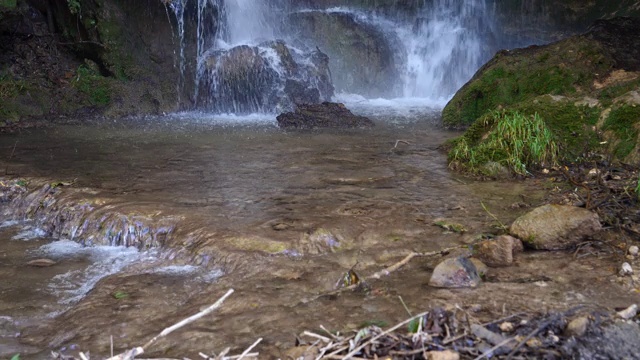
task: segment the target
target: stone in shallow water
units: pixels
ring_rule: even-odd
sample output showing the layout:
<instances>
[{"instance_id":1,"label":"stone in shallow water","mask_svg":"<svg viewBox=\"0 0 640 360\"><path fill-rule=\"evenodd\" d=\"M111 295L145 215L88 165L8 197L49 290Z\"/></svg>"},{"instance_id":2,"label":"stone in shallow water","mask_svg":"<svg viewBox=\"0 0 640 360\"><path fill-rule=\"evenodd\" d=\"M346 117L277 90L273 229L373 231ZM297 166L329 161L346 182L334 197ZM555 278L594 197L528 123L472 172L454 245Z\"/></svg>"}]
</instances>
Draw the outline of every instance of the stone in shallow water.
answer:
<instances>
[{"instance_id":1,"label":"stone in shallow water","mask_svg":"<svg viewBox=\"0 0 640 360\"><path fill-rule=\"evenodd\" d=\"M325 102L320 104L298 104L295 112L287 112L279 115L277 119L279 127L284 128L308 129L319 128L344 128L371 127L374 125L372 121L366 117L355 115L343 105L345 104Z\"/></svg>"},{"instance_id":2,"label":"stone in shallow water","mask_svg":"<svg viewBox=\"0 0 640 360\"><path fill-rule=\"evenodd\" d=\"M533 210L515 220L511 226L510 231L511 235L522 239L526 245L535 249L556 250L566 249L576 245L584 239L593 235L602 228L597 214L585 209L571 206L555 205L544 205Z\"/></svg>"},{"instance_id":3,"label":"stone in shallow water","mask_svg":"<svg viewBox=\"0 0 640 360\"><path fill-rule=\"evenodd\" d=\"M456 288L475 287L479 285L480 279L476 268L472 261L465 257L448 258L436 266L429 282L429 285L434 287L449 288Z\"/></svg>"},{"instance_id":4,"label":"stone in shallow water","mask_svg":"<svg viewBox=\"0 0 640 360\"><path fill-rule=\"evenodd\" d=\"M493 240L482 241L475 246L474 256L476 257L489 266L496 267L513 265L515 253L522 251L523 246L520 240L507 235L503 235Z\"/></svg>"}]
</instances>

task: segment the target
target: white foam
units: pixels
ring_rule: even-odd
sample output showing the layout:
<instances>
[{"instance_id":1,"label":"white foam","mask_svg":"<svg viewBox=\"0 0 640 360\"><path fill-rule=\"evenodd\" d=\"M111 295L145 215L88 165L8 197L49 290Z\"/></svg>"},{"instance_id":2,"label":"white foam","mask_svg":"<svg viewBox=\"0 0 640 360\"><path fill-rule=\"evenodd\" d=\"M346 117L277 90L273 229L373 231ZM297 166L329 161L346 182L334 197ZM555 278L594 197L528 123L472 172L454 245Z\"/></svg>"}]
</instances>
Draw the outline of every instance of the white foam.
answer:
<instances>
[{"instance_id":1,"label":"white foam","mask_svg":"<svg viewBox=\"0 0 640 360\"><path fill-rule=\"evenodd\" d=\"M168 266L161 267L153 269L153 272L157 274L170 275L185 275L192 274L198 271L200 269L196 266L190 265L172 265Z\"/></svg>"},{"instance_id":2,"label":"white foam","mask_svg":"<svg viewBox=\"0 0 640 360\"><path fill-rule=\"evenodd\" d=\"M60 240L43 246L38 250L49 258L55 259L70 258L88 259L92 262L85 270L73 270L63 274L57 275L52 279L48 287L52 292L60 297L59 304L72 304L77 302L85 296L95 285L98 281L105 277L119 272L130 264L152 260L156 258L148 253L140 253L137 249L133 248L107 246L85 247L68 240Z\"/></svg>"},{"instance_id":3,"label":"white foam","mask_svg":"<svg viewBox=\"0 0 640 360\"><path fill-rule=\"evenodd\" d=\"M216 114L198 111L187 111L167 115L171 118L181 121L190 121L194 123L202 123L210 125L246 126L249 125L262 125L277 126L276 118L276 114L256 113L246 115L226 114Z\"/></svg>"},{"instance_id":4,"label":"white foam","mask_svg":"<svg viewBox=\"0 0 640 360\"><path fill-rule=\"evenodd\" d=\"M1 223L0 224L0 228L2 228L11 227L16 225L20 223L19 222L15 220L8 220Z\"/></svg>"},{"instance_id":5,"label":"white foam","mask_svg":"<svg viewBox=\"0 0 640 360\"><path fill-rule=\"evenodd\" d=\"M26 226L21 229L21 231L12 237L12 240L31 241L31 240L40 239L46 236L46 232L43 230L36 227Z\"/></svg>"}]
</instances>

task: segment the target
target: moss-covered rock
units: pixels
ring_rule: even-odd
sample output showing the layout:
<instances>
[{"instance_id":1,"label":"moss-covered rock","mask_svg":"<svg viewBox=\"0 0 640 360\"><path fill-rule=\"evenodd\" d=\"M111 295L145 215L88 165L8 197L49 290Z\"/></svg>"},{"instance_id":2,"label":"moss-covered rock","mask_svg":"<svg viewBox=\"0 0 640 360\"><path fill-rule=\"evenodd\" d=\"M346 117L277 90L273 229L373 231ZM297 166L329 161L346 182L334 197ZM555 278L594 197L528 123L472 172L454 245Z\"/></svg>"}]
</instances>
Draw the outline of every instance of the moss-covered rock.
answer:
<instances>
[{"instance_id":1,"label":"moss-covered rock","mask_svg":"<svg viewBox=\"0 0 640 360\"><path fill-rule=\"evenodd\" d=\"M469 144L478 144L489 136L493 123L487 120L495 110L515 111L528 116L537 114L551 132L559 148L560 159L567 161L579 160L583 155L596 150L609 150L615 158L625 161L637 161L639 148L640 110L639 104L640 76L640 18L617 18L609 21L601 20L592 26L590 32L548 45L500 52L476 73L474 77L459 90L443 111L444 126L468 129L464 136L456 145L463 141ZM488 156L483 162L500 161L498 157ZM450 158L455 159L455 154L450 153Z\"/></svg>"}]
</instances>

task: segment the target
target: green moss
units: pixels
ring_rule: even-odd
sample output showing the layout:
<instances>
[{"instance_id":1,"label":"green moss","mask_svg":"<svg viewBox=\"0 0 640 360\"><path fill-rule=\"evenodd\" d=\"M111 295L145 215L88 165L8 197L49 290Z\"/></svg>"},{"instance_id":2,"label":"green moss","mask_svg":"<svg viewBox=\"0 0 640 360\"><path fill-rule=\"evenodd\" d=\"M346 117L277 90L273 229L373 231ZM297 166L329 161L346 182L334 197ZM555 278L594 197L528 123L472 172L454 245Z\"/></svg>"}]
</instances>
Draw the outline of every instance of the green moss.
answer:
<instances>
[{"instance_id":1,"label":"green moss","mask_svg":"<svg viewBox=\"0 0 640 360\"><path fill-rule=\"evenodd\" d=\"M476 74L473 79L462 88L447 105L443 111L443 124L451 127L468 126L491 110L505 107L546 94L557 95L565 95L578 94L585 89L590 89L597 74L607 74L613 65L598 42L579 37L542 47L535 47L508 52L504 51L498 54Z\"/></svg>"},{"instance_id":2,"label":"green moss","mask_svg":"<svg viewBox=\"0 0 640 360\"><path fill-rule=\"evenodd\" d=\"M554 139L558 144L561 156L561 160L574 161L583 157L585 153L599 148L600 139L594 127L597 123L601 113L601 108L596 106L592 107L585 105L576 105L574 101L567 99L555 99L550 96L541 96L512 106L514 110L529 114L538 113L548 127L554 135Z\"/></svg>"},{"instance_id":3,"label":"green moss","mask_svg":"<svg viewBox=\"0 0 640 360\"><path fill-rule=\"evenodd\" d=\"M617 140L614 146L613 151L614 156L619 159L623 159L629 155L637 146L639 133L638 126L640 122L640 106L632 105L621 105L613 108L604 123L603 130L613 132Z\"/></svg>"},{"instance_id":4,"label":"green moss","mask_svg":"<svg viewBox=\"0 0 640 360\"><path fill-rule=\"evenodd\" d=\"M17 4L17 0L0 0L0 8L12 9L16 8Z\"/></svg>"},{"instance_id":5,"label":"green moss","mask_svg":"<svg viewBox=\"0 0 640 360\"><path fill-rule=\"evenodd\" d=\"M85 65L81 65L77 70L77 74L72 84L82 93L86 94L93 105L103 106L109 104L111 100L111 90L108 79L103 77L99 74Z\"/></svg>"},{"instance_id":6,"label":"green moss","mask_svg":"<svg viewBox=\"0 0 640 360\"><path fill-rule=\"evenodd\" d=\"M640 76L639 78L625 82L623 82L610 86L604 88L599 92L598 98L603 106L604 107L608 107L612 105L614 99L627 93L632 90L640 88Z\"/></svg>"}]
</instances>

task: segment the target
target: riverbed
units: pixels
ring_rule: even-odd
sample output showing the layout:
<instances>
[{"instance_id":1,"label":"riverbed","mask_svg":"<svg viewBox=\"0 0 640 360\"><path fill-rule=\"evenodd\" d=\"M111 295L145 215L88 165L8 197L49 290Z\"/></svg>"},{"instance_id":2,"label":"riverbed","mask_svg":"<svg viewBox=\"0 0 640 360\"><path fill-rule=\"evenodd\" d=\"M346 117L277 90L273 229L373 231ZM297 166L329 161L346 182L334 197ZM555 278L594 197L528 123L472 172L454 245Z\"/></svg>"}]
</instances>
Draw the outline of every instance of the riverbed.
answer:
<instances>
[{"instance_id":1,"label":"riverbed","mask_svg":"<svg viewBox=\"0 0 640 360\"><path fill-rule=\"evenodd\" d=\"M541 180L485 181L464 177L449 170L441 144L459 133L441 130L437 109L411 109L392 115L384 109L362 107L359 111L373 117L377 125L372 129L289 131L278 129L272 116L229 117L187 113L155 118L113 120L78 126L61 125L0 136L1 167L5 172L3 179L22 179L27 190L18 201L3 205L0 232L0 357L20 352L41 359L51 350L73 354L80 350L108 356L112 340L117 352L144 343L165 328L211 304L231 288L237 290L219 311L158 341L149 351L151 355L178 357L217 352L228 346L240 350L263 336L259 351L274 357L295 344L295 334L322 326L335 331L350 331L372 321L395 324L408 316L400 298L416 313L434 306L457 306L473 308L478 318L523 311L548 311L583 304L612 307L629 305L635 296L615 282L616 258L605 253L577 258L566 252L527 252L519 257L516 266L491 270L487 281L477 289L433 289L427 285L431 270L443 257L417 258L401 270L370 284L370 291L315 298L330 289L352 268L366 276L398 261L411 251L426 252L472 243L483 234L496 233L496 222L483 206L505 224L545 201L546 193L554 187ZM433 223L439 218L465 225L466 233L447 232ZM41 258L56 261L55 266L40 268L25 265L28 261ZM100 237L107 223L120 228ZM78 215L67 213L60 220L61 208L74 210Z\"/></svg>"}]
</instances>

